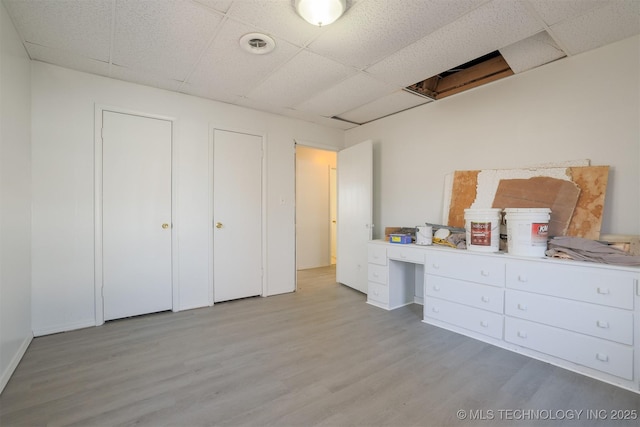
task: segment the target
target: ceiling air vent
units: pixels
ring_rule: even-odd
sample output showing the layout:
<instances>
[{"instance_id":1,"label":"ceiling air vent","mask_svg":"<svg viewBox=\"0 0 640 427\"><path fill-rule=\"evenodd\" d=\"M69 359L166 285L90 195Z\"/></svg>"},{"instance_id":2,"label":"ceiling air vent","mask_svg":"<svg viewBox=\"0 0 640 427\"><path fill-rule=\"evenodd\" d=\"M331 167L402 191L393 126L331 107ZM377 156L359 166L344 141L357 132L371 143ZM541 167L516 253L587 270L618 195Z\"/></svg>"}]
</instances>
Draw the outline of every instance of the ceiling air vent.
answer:
<instances>
[{"instance_id":1,"label":"ceiling air vent","mask_svg":"<svg viewBox=\"0 0 640 427\"><path fill-rule=\"evenodd\" d=\"M503 78L514 74L514 73L498 50L493 52L417 83L407 87L406 90L422 96L425 96L436 100L444 98Z\"/></svg>"}]
</instances>

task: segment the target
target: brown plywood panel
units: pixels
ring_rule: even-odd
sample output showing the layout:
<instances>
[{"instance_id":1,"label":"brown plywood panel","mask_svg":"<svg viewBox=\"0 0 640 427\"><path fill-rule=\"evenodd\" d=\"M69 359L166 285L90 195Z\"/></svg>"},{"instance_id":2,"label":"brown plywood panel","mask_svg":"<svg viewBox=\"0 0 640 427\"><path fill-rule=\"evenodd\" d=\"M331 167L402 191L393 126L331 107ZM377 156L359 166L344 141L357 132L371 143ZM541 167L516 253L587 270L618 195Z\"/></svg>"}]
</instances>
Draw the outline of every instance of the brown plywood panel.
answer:
<instances>
[{"instance_id":1,"label":"brown plywood panel","mask_svg":"<svg viewBox=\"0 0 640 427\"><path fill-rule=\"evenodd\" d=\"M572 179L582 190L566 235L593 239L599 239L601 228L608 180L609 166L592 166L588 167L569 167Z\"/></svg>"},{"instance_id":2,"label":"brown plywood panel","mask_svg":"<svg viewBox=\"0 0 640 427\"><path fill-rule=\"evenodd\" d=\"M452 192L447 225L454 227L464 228L465 224L464 217L464 209L469 208L476 198L477 184L477 176L480 171L477 170L473 171L454 171Z\"/></svg>"},{"instance_id":3,"label":"brown plywood panel","mask_svg":"<svg viewBox=\"0 0 640 427\"><path fill-rule=\"evenodd\" d=\"M501 179L498 185L492 207L497 208L550 208L552 212L549 224L549 236L564 236L567 231L580 194L580 187L570 181L541 176L527 179Z\"/></svg>"}]
</instances>

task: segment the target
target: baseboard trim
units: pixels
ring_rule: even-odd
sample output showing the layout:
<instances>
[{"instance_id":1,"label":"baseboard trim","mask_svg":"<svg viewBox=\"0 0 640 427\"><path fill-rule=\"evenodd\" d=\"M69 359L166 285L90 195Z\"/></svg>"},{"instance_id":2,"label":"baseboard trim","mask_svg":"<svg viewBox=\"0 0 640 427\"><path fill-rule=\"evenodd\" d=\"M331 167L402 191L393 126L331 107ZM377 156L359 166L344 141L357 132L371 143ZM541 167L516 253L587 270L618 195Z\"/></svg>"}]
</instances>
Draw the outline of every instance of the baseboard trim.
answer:
<instances>
[{"instance_id":1,"label":"baseboard trim","mask_svg":"<svg viewBox=\"0 0 640 427\"><path fill-rule=\"evenodd\" d=\"M65 332L73 330L87 328L96 326L95 319L92 319L81 322L59 325L51 328L41 329L34 329L33 334L36 337L58 333Z\"/></svg>"},{"instance_id":2,"label":"baseboard trim","mask_svg":"<svg viewBox=\"0 0 640 427\"><path fill-rule=\"evenodd\" d=\"M2 374L0 378L0 392L1 394L21 360L26 352L26 351L33 339L33 335L29 335L24 339L10 363L7 367Z\"/></svg>"}]
</instances>

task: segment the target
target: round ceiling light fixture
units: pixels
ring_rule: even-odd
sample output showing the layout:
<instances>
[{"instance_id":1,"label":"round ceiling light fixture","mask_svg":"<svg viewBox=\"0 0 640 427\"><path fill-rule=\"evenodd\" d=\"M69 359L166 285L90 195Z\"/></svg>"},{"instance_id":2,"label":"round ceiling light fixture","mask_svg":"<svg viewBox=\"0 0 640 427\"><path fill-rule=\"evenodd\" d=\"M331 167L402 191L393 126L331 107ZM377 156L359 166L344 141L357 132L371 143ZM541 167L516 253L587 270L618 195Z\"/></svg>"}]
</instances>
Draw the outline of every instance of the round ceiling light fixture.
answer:
<instances>
[{"instance_id":1,"label":"round ceiling light fixture","mask_svg":"<svg viewBox=\"0 0 640 427\"><path fill-rule=\"evenodd\" d=\"M268 53L274 50L275 46L275 41L270 37L264 34L258 33L250 33L245 35L240 38L240 44L241 48L250 53L260 55Z\"/></svg>"},{"instance_id":2,"label":"round ceiling light fixture","mask_svg":"<svg viewBox=\"0 0 640 427\"><path fill-rule=\"evenodd\" d=\"M345 12L346 6L346 0L295 0L295 7L299 15L308 22L313 25L322 26L328 25L334 22Z\"/></svg>"}]
</instances>

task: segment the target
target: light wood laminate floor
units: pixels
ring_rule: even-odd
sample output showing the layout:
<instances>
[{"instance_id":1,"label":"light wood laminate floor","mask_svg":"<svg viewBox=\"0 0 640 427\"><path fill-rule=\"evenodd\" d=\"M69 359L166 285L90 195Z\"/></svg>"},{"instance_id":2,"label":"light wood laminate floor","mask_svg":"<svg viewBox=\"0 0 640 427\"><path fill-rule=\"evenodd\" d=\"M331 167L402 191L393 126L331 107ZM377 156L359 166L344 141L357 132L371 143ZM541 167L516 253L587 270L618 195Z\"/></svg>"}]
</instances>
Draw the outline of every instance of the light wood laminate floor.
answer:
<instances>
[{"instance_id":1,"label":"light wood laminate floor","mask_svg":"<svg viewBox=\"0 0 640 427\"><path fill-rule=\"evenodd\" d=\"M298 292L266 298L251 298L178 313L162 313L109 322L105 326L35 338L0 398L0 426L109 426L113 425L170 426L457 426L534 425L539 426L638 425L638 421L611 421L611 410L640 410L640 395L420 322L423 307L414 305L388 312L365 304L365 295L336 283L334 267L299 271ZM586 415L588 410L600 410L598 417ZM459 419L458 411L465 411L466 419Z\"/></svg>"}]
</instances>

